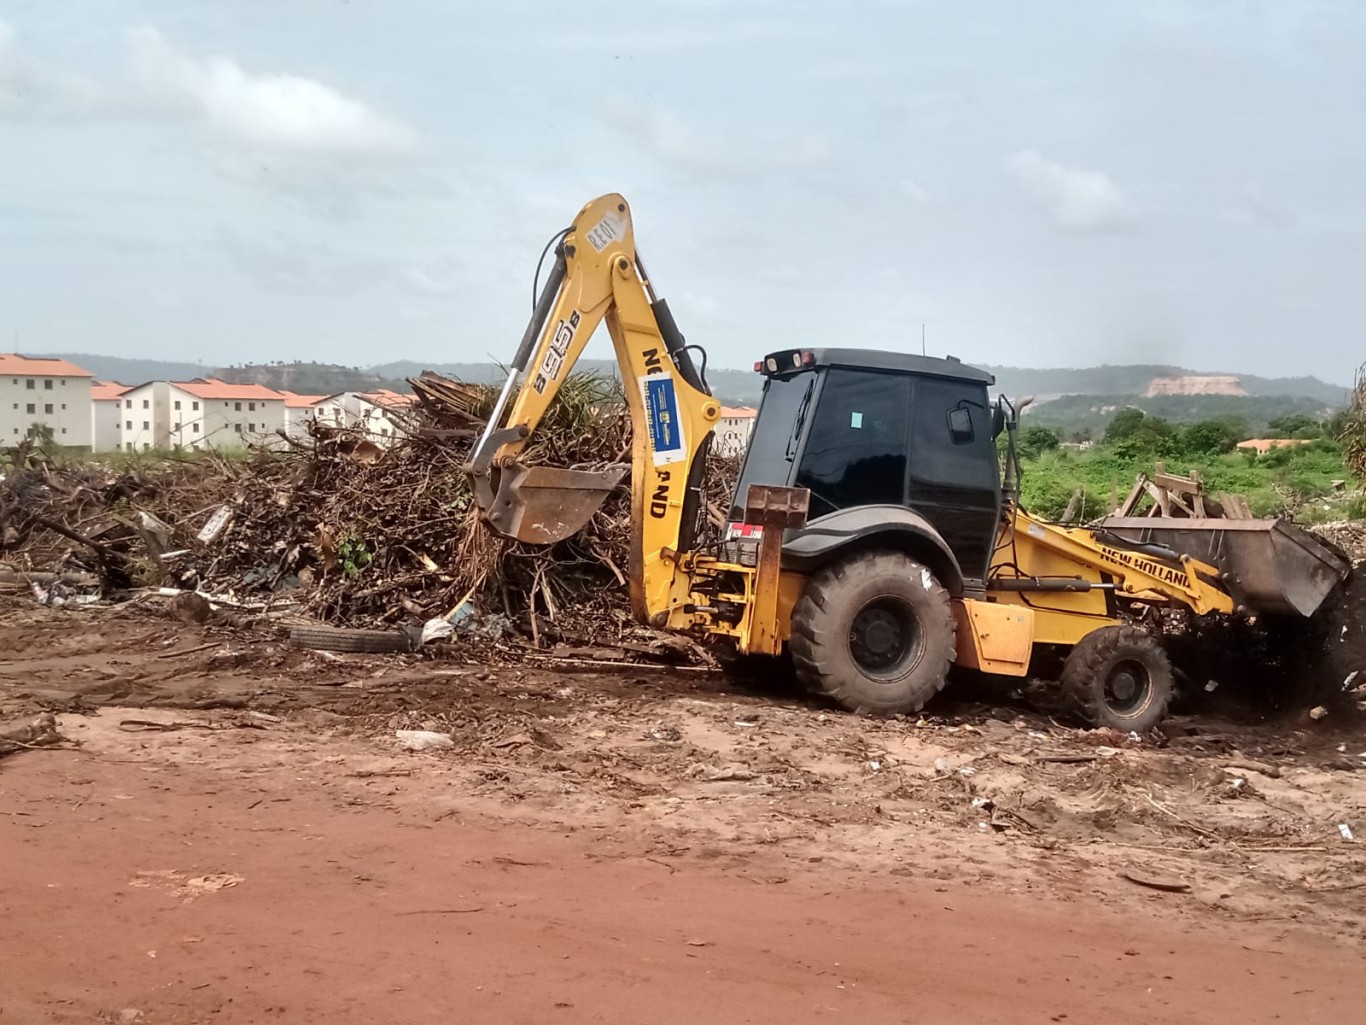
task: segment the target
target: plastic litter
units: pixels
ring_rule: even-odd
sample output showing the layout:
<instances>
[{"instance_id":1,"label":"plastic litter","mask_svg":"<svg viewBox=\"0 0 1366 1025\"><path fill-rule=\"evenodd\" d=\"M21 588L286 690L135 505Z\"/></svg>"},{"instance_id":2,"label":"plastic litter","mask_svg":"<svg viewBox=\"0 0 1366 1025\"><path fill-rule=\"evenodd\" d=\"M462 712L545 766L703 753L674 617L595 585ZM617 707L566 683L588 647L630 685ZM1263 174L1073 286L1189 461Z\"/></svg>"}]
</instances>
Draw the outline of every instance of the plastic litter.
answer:
<instances>
[{"instance_id":1,"label":"plastic litter","mask_svg":"<svg viewBox=\"0 0 1366 1025\"><path fill-rule=\"evenodd\" d=\"M400 746L410 751L419 751L450 748L454 747L454 741L449 735L425 730L396 730L395 734Z\"/></svg>"}]
</instances>

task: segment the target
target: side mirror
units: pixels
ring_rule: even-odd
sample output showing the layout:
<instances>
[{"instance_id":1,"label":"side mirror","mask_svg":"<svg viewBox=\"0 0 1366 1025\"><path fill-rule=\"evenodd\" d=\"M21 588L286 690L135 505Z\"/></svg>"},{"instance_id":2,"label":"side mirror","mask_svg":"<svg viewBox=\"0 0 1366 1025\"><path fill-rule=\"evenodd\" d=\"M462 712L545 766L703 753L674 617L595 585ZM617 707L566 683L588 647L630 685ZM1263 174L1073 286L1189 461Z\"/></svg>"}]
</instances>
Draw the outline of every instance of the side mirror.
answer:
<instances>
[{"instance_id":1,"label":"side mirror","mask_svg":"<svg viewBox=\"0 0 1366 1025\"><path fill-rule=\"evenodd\" d=\"M1004 429L1006 424L1006 416L1002 405L998 402L993 409L992 416L992 435L993 439L999 436Z\"/></svg>"},{"instance_id":2,"label":"side mirror","mask_svg":"<svg viewBox=\"0 0 1366 1025\"><path fill-rule=\"evenodd\" d=\"M954 444L968 443L973 440L974 434L970 410L965 406L961 404L949 411L948 421L951 437Z\"/></svg>"}]
</instances>

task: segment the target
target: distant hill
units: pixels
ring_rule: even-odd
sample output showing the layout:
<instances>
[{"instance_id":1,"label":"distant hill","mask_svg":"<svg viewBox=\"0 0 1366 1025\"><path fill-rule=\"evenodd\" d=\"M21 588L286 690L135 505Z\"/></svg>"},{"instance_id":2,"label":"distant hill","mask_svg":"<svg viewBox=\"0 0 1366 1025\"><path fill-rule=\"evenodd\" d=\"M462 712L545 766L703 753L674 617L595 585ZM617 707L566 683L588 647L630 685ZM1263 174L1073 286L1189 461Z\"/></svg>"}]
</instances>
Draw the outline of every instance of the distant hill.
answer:
<instances>
[{"instance_id":1,"label":"distant hill","mask_svg":"<svg viewBox=\"0 0 1366 1025\"><path fill-rule=\"evenodd\" d=\"M217 369L213 374L228 383L258 384L279 390L288 390L307 395L329 395L345 391L368 391L384 387L407 390L407 386L401 378L385 377L374 370L310 362L306 363L250 364Z\"/></svg>"},{"instance_id":2,"label":"distant hill","mask_svg":"<svg viewBox=\"0 0 1366 1025\"><path fill-rule=\"evenodd\" d=\"M155 380L185 380L211 373L213 368L201 364L117 357L80 353L55 354L89 371L98 380L109 380L132 386Z\"/></svg>"},{"instance_id":3,"label":"distant hill","mask_svg":"<svg viewBox=\"0 0 1366 1025\"><path fill-rule=\"evenodd\" d=\"M1254 435L1260 434L1270 420L1297 413L1324 418L1334 410L1335 406L1305 396L1285 395L1162 395L1147 397L1132 395L1068 395L1041 405L1028 406L1021 417L1025 424L1053 427L1070 434L1088 429L1098 437L1118 410L1134 406L1148 415L1159 417L1178 423L1189 423L1206 420L1235 420L1243 422Z\"/></svg>"},{"instance_id":4,"label":"distant hill","mask_svg":"<svg viewBox=\"0 0 1366 1025\"><path fill-rule=\"evenodd\" d=\"M159 379L181 380L212 374L233 382L252 382L309 394L323 394L380 387L404 388L404 381L428 369L474 384L502 382L506 372L493 362L447 363L401 360L363 368L313 362L253 364L221 368L185 363L120 358L78 353L55 353L90 370L98 378L133 384ZM1104 365L1090 368L1033 368L986 366L998 378L996 389L1014 398L1035 395L1034 415L1066 396L1102 397L1109 403L1134 401L1145 394L1154 378L1212 376L1169 365ZM1293 411L1345 405L1349 389L1311 377L1269 378L1233 373L1250 399L1280 397L1306 400ZM751 370L711 367L706 374L713 392L725 403L754 405L761 395L762 377ZM1188 400L1181 408L1222 408L1212 400L1239 398L1235 396L1196 395L1192 396L1160 396L1142 401L1149 404L1165 399ZM577 369L616 376L614 360L580 360ZM1076 413L1082 407L1074 403L1058 409L1059 415Z\"/></svg>"},{"instance_id":5,"label":"distant hill","mask_svg":"<svg viewBox=\"0 0 1366 1025\"><path fill-rule=\"evenodd\" d=\"M456 379L473 383L501 383L506 378L506 369L492 363L442 363L426 364L410 361L398 361L369 368L376 374L401 380L419 375L425 368ZM706 373L707 379L713 393L724 402L738 404L757 402L761 394L762 377L755 372L721 368L707 368ZM580 359L575 370L619 377L615 360L592 359Z\"/></svg>"},{"instance_id":6,"label":"distant hill","mask_svg":"<svg viewBox=\"0 0 1366 1025\"><path fill-rule=\"evenodd\" d=\"M984 367L996 375L999 389L1014 398L1034 394L1038 401L1064 395L1118 396L1136 396L1145 394L1154 378L1162 378L1217 375L1166 365L1103 365L1089 368L1053 368L1045 369L993 366ZM1313 377L1269 378L1223 371L1220 375L1237 377L1243 389L1252 396L1286 396L1301 397L1336 406L1345 405L1348 387L1330 384Z\"/></svg>"}]
</instances>

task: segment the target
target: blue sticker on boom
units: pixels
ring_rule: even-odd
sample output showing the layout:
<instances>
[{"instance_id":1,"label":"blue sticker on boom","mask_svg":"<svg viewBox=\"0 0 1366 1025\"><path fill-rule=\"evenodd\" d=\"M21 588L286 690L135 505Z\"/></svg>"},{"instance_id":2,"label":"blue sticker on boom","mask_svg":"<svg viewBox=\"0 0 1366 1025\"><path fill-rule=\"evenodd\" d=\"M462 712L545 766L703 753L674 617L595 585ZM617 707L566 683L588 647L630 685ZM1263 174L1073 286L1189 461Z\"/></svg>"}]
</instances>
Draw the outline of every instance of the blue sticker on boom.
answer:
<instances>
[{"instance_id":1,"label":"blue sticker on boom","mask_svg":"<svg viewBox=\"0 0 1366 1025\"><path fill-rule=\"evenodd\" d=\"M652 446L657 457L682 453L684 444L678 410L674 381L668 377L653 376L645 378L644 397L651 438Z\"/></svg>"}]
</instances>

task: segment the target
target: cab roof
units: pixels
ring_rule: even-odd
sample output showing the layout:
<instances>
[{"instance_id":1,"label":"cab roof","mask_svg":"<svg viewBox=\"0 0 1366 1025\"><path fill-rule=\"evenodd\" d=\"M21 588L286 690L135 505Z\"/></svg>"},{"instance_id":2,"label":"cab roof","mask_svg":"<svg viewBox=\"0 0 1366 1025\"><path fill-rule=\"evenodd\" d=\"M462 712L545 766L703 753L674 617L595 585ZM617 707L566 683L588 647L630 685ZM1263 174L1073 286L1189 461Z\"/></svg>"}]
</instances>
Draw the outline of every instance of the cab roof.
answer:
<instances>
[{"instance_id":1,"label":"cab roof","mask_svg":"<svg viewBox=\"0 0 1366 1025\"><path fill-rule=\"evenodd\" d=\"M883 350L844 348L803 348L784 350L768 354L757 368L762 367L762 372L778 375L816 367L838 367L855 369L898 372L963 380L990 385L997 383L994 374L966 364L956 357L933 357ZM770 360L774 360L779 369L775 371L766 370Z\"/></svg>"}]
</instances>

